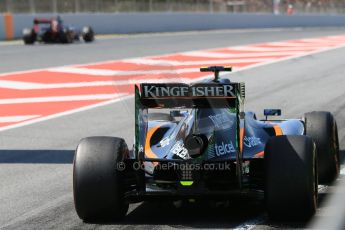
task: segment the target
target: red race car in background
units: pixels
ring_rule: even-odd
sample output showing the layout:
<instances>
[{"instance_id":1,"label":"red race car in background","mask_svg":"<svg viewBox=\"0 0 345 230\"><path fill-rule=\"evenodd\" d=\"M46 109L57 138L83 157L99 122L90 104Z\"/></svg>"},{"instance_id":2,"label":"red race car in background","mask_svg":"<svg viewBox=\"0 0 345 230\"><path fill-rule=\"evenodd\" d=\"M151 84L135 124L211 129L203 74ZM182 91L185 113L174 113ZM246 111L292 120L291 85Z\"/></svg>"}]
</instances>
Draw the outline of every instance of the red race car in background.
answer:
<instances>
[{"instance_id":1,"label":"red race car in background","mask_svg":"<svg viewBox=\"0 0 345 230\"><path fill-rule=\"evenodd\" d=\"M57 18L49 18L51 19L43 18L35 18L33 22L33 28L27 28L23 29L23 40L25 44L34 44L35 42L50 43L72 43L75 41L80 41L81 36L85 42L90 42L94 41L94 33L93 29L89 26L83 27L82 32L70 26L64 25L62 20L60 16L55 17Z\"/></svg>"}]
</instances>

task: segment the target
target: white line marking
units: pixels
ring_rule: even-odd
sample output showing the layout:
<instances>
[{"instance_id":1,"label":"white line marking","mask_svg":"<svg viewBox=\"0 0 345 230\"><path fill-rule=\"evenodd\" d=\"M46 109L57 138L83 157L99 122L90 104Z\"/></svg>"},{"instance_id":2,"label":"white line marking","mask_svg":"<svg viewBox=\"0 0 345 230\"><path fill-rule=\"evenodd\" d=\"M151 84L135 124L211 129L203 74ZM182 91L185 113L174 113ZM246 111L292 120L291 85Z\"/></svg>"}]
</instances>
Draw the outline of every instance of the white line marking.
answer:
<instances>
[{"instance_id":1,"label":"white line marking","mask_svg":"<svg viewBox=\"0 0 345 230\"><path fill-rule=\"evenodd\" d=\"M267 219L268 218L264 215L261 215L257 217L249 220L235 227L234 230L250 230L254 228L258 225L266 221Z\"/></svg>"},{"instance_id":2,"label":"white line marking","mask_svg":"<svg viewBox=\"0 0 345 230\"><path fill-rule=\"evenodd\" d=\"M113 99L117 97L121 97L129 94L119 93L121 94L103 94L83 95L66 96L46 97L21 98L0 99L0 105L7 104L15 104L32 103L53 102L77 101L92 100L98 100Z\"/></svg>"},{"instance_id":3,"label":"white line marking","mask_svg":"<svg viewBox=\"0 0 345 230\"><path fill-rule=\"evenodd\" d=\"M19 81L5 80L0 80L0 90L1 88L18 89L39 89L40 87L41 86L45 84L37 83L23 82Z\"/></svg>"},{"instance_id":4,"label":"white line marking","mask_svg":"<svg viewBox=\"0 0 345 230\"><path fill-rule=\"evenodd\" d=\"M40 115L27 115L25 116L0 116L0 123L14 122L18 122L31 119L34 118L40 117Z\"/></svg>"},{"instance_id":5,"label":"white line marking","mask_svg":"<svg viewBox=\"0 0 345 230\"><path fill-rule=\"evenodd\" d=\"M218 58L236 58L255 57L265 57L276 56L295 55L301 54L305 51L296 51L284 52L286 51L280 52L281 51L274 52L270 52L250 53L241 53L235 54L231 53L211 52L195 51L190 52L182 53L183 56L199 57Z\"/></svg>"},{"instance_id":6,"label":"white line marking","mask_svg":"<svg viewBox=\"0 0 345 230\"><path fill-rule=\"evenodd\" d=\"M304 43L312 43L319 44L323 45L321 44L332 45L336 45L340 43L343 43L344 42L344 38L338 39L332 39L324 38L320 39L316 38L311 38L313 39L300 39L298 40Z\"/></svg>"},{"instance_id":7,"label":"white line marking","mask_svg":"<svg viewBox=\"0 0 345 230\"><path fill-rule=\"evenodd\" d=\"M177 66L198 65L208 65L226 63L230 64L233 63L247 63L262 62L266 62L271 61L276 59L274 58L256 58L236 59L224 59L216 60L196 61L177 61L161 60L157 59L157 60L153 59L143 58L138 58L134 59L129 59L122 61L127 63L142 64L146 65L165 66Z\"/></svg>"},{"instance_id":8,"label":"white line marking","mask_svg":"<svg viewBox=\"0 0 345 230\"><path fill-rule=\"evenodd\" d=\"M335 45L333 44L321 43L309 43L305 42L301 43L287 42L271 42L266 44L272 46L277 46L277 48L278 50L281 46L286 47L297 47L310 48L327 47L331 47ZM339 42L336 42L335 44L339 44Z\"/></svg>"}]
</instances>

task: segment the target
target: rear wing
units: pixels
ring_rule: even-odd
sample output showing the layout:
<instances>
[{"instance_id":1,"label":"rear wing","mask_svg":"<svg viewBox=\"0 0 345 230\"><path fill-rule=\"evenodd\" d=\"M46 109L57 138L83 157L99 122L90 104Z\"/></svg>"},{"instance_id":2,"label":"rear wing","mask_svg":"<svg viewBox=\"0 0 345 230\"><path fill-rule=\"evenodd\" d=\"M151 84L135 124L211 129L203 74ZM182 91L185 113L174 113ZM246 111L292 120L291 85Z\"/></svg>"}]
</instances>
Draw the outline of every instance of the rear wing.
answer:
<instances>
[{"instance_id":1,"label":"rear wing","mask_svg":"<svg viewBox=\"0 0 345 230\"><path fill-rule=\"evenodd\" d=\"M35 18L34 20L34 24L49 24L53 21L51 20L55 20L52 18L47 19L49 18Z\"/></svg>"},{"instance_id":2,"label":"rear wing","mask_svg":"<svg viewBox=\"0 0 345 230\"><path fill-rule=\"evenodd\" d=\"M217 108L236 107L236 103L240 100L241 95L241 83L235 83L224 84L214 83L198 83L189 85L180 83L172 83L170 84L141 84L140 87L136 86L137 95L138 95L141 106L147 108L177 108L181 107L190 108Z\"/></svg>"},{"instance_id":3,"label":"rear wing","mask_svg":"<svg viewBox=\"0 0 345 230\"><path fill-rule=\"evenodd\" d=\"M198 83L189 85L180 83L160 84L145 84L135 85L135 152L139 159L145 159L145 153L144 148L146 141L146 135L148 131L148 109L154 108L159 109L182 108L234 108L238 115L238 123L239 125L240 114L244 99L244 83L236 83L222 84L215 82L209 83Z\"/></svg>"},{"instance_id":4,"label":"rear wing","mask_svg":"<svg viewBox=\"0 0 345 230\"><path fill-rule=\"evenodd\" d=\"M219 72L226 71L230 72L232 67L212 66L211 67L201 68L200 72L213 72L215 76L213 81L209 83L183 84L142 84L139 86L135 85L135 138L134 149L136 158L142 162L155 162L167 160L150 157L146 158L145 149L148 144L146 137L148 130L148 109L151 108L201 108L228 108L233 109L237 112L236 145L239 150L240 142L240 119L244 117L245 83L232 83L229 81L221 81L219 78ZM240 188L242 187L242 153L238 150L236 154L236 172Z\"/></svg>"}]
</instances>

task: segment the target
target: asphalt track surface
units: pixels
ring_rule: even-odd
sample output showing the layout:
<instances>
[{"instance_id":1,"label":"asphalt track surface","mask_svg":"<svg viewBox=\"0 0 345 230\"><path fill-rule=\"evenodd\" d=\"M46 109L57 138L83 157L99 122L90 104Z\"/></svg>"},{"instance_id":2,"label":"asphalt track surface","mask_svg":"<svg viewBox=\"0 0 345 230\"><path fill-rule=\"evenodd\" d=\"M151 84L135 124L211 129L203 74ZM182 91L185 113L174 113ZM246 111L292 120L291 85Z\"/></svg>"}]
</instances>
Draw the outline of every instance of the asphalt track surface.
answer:
<instances>
[{"instance_id":1,"label":"asphalt track surface","mask_svg":"<svg viewBox=\"0 0 345 230\"><path fill-rule=\"evenodd\" d=\"M75 148L79 140L85 136L104 135L124 137L131 146L134 129L133 109L133 99L128 99L116 103L22 127L0 132L0 176L1 180L0 195L0 229L94 229L191 228L237 228L241 229L304 228L307 223L273 223L266 219L264 209L261 203L254 200L236 199L230 202L228 207L215 208L213 204L192 204L177 208L168 203L143 203L131 205L127 218L122 223L83 223L74 212L72 193L72 162ZM163 54L201 49L301 38L320 37L330 35L345 34L345 28L323 29L261 30L248 30L146 35L129 36L100 40L93 44L24 46L0 44L0 73L66 65ZM247 100L246 109L256 112L260 117L264 108L282 108L284 118L302 117L305 112L316 110L327 110L334 114L338 123L340 146L343 154L345 149L345 68L345 47L333 50L284 61L231 74L231 79L235 81L245 81L247 88ZM317 216L322 214L327 205L324 201L332 189L322 189L320 200L320 211Z\"/></svg>"}]
</instances>

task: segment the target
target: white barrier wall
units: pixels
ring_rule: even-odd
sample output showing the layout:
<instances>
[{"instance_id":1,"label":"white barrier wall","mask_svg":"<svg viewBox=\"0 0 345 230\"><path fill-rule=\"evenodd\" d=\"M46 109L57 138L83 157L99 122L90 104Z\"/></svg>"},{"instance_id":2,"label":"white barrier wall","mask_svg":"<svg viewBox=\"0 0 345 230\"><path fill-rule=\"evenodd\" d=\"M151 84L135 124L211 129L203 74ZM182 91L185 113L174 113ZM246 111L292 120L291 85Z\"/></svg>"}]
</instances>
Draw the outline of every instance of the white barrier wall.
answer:
<instances>
[{"instance_id":1,"label":"white barrier wall","mask_svg":"<svg viewBox=\"0 0 345 230\"><path fill-rule=\"evenodd\" d=\"M196 30L222 29L241 28L262 28L285 27L313 27L336 26L345 26L345 16L337 15L332 16L330 15L296 15L290 16L284 15L262 14L243 14L221 13L119 13L107 14L103 13L95 14L62 14L60 15L66 24L72 25L79 28L85 25L89 25L93 27L96 33L101 34L126 33L155 32L181 31ZM14 35L16 38L21 37L21 32L23 28L32 26L33 17L51 17L56 15L48 14L37 14L33 15L21 14L13 15ZM5 31L2 14L0 17L0 40L5 39Z\"/></svg>"}]
</instances>

